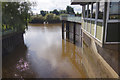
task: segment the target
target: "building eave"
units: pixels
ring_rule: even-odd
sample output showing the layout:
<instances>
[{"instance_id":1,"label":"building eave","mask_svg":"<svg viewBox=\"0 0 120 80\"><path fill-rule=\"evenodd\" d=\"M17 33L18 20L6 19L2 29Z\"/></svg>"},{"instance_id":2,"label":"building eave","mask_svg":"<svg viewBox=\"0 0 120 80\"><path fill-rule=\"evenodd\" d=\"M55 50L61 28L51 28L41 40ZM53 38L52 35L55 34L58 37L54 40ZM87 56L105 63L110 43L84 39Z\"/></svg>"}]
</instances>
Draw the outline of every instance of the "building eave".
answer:
<instances>
[{"instance_id":1,"label":"building eave","mask_svg":"<svg viewBox=\"0 0 120 80\"><path fill-rule=\"evenodd\" d=\"M93 0L83 0L85 1L81 0L71 0L71 5L79 5L83 6L89 4L94 3Z\"/></svg>"}]
</instances>

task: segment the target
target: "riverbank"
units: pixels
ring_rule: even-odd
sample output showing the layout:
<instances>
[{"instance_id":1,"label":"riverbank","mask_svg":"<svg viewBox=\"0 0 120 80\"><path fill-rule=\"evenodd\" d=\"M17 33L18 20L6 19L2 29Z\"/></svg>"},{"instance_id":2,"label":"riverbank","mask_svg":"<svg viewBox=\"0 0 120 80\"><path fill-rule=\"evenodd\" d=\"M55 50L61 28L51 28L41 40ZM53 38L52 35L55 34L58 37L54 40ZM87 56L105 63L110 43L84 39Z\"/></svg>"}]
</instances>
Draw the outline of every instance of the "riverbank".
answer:
<instances>
[{"instance_id":1,"label":"riverbank","mask_svg":"<svg viewBox=\"0 0 120 80\"><path fill-rule=\"evenodd\" d=\"M60 26L63 24L59 23L51 23L47 24L37 23L29 23L29 26L34 26L32 27L37 26L35 27L39 26L37 27L41 26L45 27L43 26L50 27L54 25L55 26L61 25Z\"/></svg>"},{"instance_id":2,"label":"riverbank","mask_svg":"<svg viewBox=\"0 0 120 80\"><path fill-rule=\"evenodd\" d=\"M61 22L60 19L60 15L56 15L54 14L50 13L48 14L44 15L46 16L38 15L31 16L31 19L29 23L40 23L44 24L45 23L60 23Z\"/></svg>"}]
</instances>

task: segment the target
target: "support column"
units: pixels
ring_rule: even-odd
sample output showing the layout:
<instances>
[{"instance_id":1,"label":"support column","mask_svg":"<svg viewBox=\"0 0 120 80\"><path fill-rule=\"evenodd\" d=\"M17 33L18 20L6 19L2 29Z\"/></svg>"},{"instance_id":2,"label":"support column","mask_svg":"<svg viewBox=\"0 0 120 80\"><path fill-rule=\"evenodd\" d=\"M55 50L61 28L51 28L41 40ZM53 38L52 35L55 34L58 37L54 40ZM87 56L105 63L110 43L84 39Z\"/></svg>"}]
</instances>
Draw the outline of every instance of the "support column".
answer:
<instances>
[{"instance_id":1,"label":"support column","mask_svg":"<svg viewBox=\"0 0 120 80\"><path fill-rule=\"evenodd\" d=\"M69 39L69 22L66 22L66 38Z\"/></svg>"},{"instance_id":2,"label":"support column","mask_svg":"<svg viewBox=\"0 0 120 80\"><path fill-rule=\"evenodd\" d=\"M76 23L74 23L73 30L73 41L75 45L76 39Z\"/></svg>"},{"instance_id":3,"label":"support column","mask_svg":"<svg viewBox=\"0 0 120 80\"><path fill-rule=\"evenodd\" d=\"M64 21L62 21L62 39L64 39Z\"/></svg>"}]
</instances>

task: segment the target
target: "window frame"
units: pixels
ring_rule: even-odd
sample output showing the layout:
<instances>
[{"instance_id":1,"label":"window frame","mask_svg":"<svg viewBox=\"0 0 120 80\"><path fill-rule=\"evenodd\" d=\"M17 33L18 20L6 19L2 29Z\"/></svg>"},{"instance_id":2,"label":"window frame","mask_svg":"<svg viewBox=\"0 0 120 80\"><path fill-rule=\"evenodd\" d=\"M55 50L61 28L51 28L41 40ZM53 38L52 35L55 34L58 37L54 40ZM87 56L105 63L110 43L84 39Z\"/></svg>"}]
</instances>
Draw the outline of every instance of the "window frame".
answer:
<instances>
[{"instance_id":1,"label":"window frame","mask_svg":"<svg viewBox=\"0 0 120 80\"><path fill-rule=\"evenodd\" d=\"M120 22L120 20L114 19L109 19L109 14L110 6L110 2L108 2L107 5L107 12L106 23L105 34L104 38L105 36L104 43L107 44L120 44L120 42L107 42L107 26L108 28L107 24L109 23L113 23Z\"/></svg>"},{"instance_id":2,"label":"window frame","mask_svg":"<svg viewBox=\"0 0 120 80\"><path fill-rule=\"evenodd\" d=\"M101 2L100 2L98 2L98 17L99 15L100 8L101 6L100 7ZM99 20L103 20L104 18L104 10L103 13L102 19L99 19L99 17L96 18ZM105 2L103 2L101 3L104 3L104 9L105 7Z\"/></svg>"},{"instance_id":3,"label":"window frame","mask_svg":"<svg viewBox=\"0 0 120 80\"><path fill-rule=\"evenodd\" d=\"M103 42L103 35L101 36L102 40L100 40L96 37L97 27L97 23L100 22L102 23L102 34L103 32L103 28L104 30L103 25L103 19L98 19L98 9L99 5L98 7L99 2L96 2L96 6L95 13L96 11L95 18L92 18L93 12L93 4L95 3L87 4L87 6L91 5L91 17L89 19L88 16L87 17L88 18L84 17L83 20L87 22L88 21L90 21L90 32L87 32L86 28L87 26L88 25L84 23L84 27L85 29L84 30L92 36L98 41L101 43ZM94 27L95 25L94 30L94 37L91 33L91 21L94 21L95 24ZM88 8L90 7L87 7L87 15L88 15ZM84 13L85 15L85 11L84 9ZM104 14L104 12L102 13ZM104 17L104 15L102 16ZM85 4L85 6L86 6L86 5ZM104 6L105 6L105 5L104 4Z\"/></svg>"},{"instance_id":4,"label":"window frame","mask_svg":"<svg viewBox=\"0 0 120 80\"><path fill-rule=\"evenodd\" d=\"M109 19L110 15L109 13L110 9L110 2L108 2L108 6L106 7L108 7L107 16L107 22L109 23L114 22L112 23L116 22L120 22L120 19Z\"/></svg>"},{"instance_id":5,"label":"window frame","mask_svg":"<svg viewBox=\"0 0 120 80\"><path fill-rule=\"evenodd\" d=\"M110 2L108 2L108 13L107 11L108 16L108 22L120 22L120 19L111 19L109 18L110 16L109 11L110 13Z\"/></svg>"}]
</instances>

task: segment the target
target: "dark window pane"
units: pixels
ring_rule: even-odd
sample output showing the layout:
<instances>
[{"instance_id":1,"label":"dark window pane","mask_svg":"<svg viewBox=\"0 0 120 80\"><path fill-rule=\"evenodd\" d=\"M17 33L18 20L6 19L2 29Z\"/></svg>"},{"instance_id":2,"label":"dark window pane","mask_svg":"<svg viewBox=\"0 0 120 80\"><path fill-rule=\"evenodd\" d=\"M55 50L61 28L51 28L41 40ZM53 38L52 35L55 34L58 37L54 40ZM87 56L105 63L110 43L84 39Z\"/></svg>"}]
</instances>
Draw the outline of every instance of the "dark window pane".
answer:
<instances>
[{"instance_id":1,"label":"dark window pane","mask_svg":"<svg viewBox=\"0 0 120 80\"><path fill-rule=\"evenodd\" d=\"M95 18L96 10L96 3L93 4L93 9L92 18Z\"/></svg>"},{"instance_id":2,"label":"dark window pane","mask_svg":"<svg viewBox=\"0 0 120 80\"><path fill-rule=\"evenodd\" d=\"M104 6L104 2L100 2L99 5L98 18L99 19L103 19Z\"/></svg>"},{"instance_id":3,"label":"dark window pane","mask_svg":"<svg viewBox=\"0 0 120 80\"><path fill-rule=\"evenodd\" d=\"M91 4L89 4L88 14L88 18L92 17L91 16Z\"/></svg>"},{"instance_id":4,"label":"dark window pane","mask_svg":"<svg viewBox=\"0 0 120 80\"><path fill-rule=\"evenodd\" d=\"M87 4L85 7L85 16L87 19Z\"/></svg>"},{"instance_id":5,"label":"dark window pane","mask_svg":"<svg viewBox=\"0 0 120 80\"><path fill-rule=\"evenodd\" d=\"M109 12L109 19L120 19L120 1L118 2L110 2L110 6L108 7L110 7Z\"/></svg>"}]
</instances>

